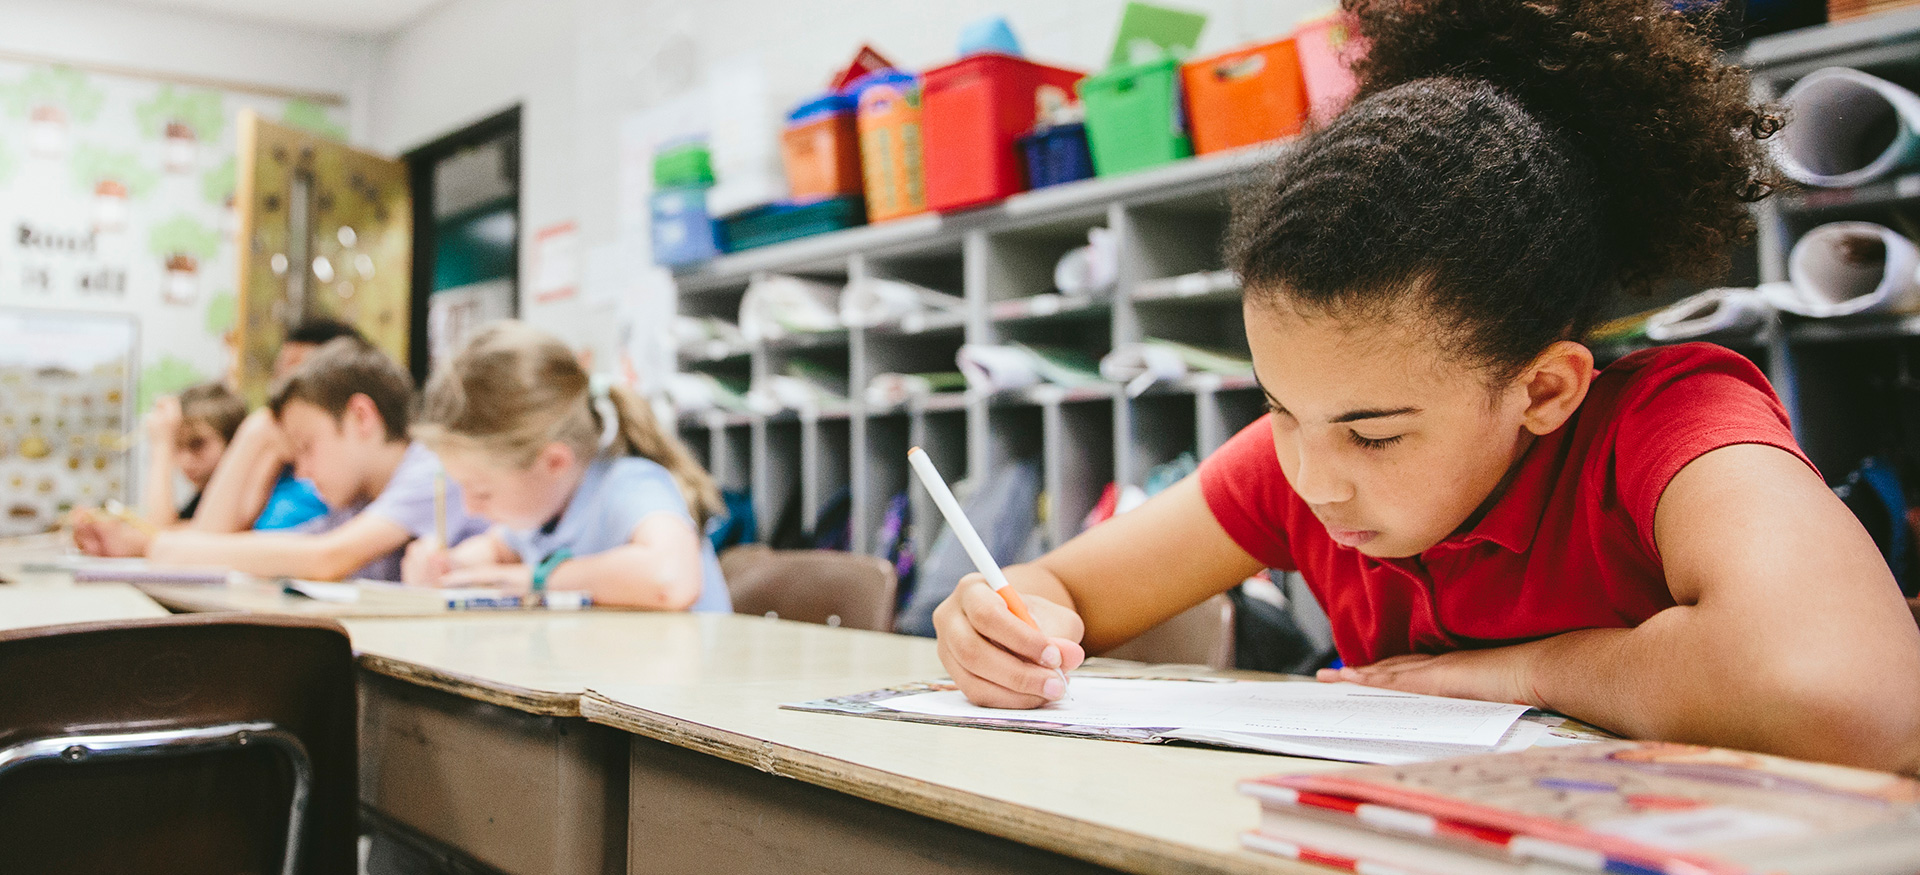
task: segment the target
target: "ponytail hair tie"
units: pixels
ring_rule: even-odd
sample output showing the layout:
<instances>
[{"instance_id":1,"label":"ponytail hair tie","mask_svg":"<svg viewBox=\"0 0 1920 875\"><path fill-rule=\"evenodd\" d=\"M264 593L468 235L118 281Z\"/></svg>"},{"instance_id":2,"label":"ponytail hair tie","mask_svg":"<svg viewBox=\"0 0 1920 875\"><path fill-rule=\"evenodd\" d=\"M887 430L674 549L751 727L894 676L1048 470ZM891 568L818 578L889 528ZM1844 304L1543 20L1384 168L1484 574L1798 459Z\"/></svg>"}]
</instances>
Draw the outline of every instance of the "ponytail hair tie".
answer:
<instances>
[{"instance_id":1,"label":"ponytail hair tie","mask_svg":"<svg viewBox=\"0 0 1920 875\"><path fill-rule=\"evenodd\" d=\"M603 453L612 448L620 432L620 423L618 413L612 399L613 378L606 374L597 373L589 376L589 396L590 406L600 420L601 430L598 448Z\"/></svg>"}]
</instances>

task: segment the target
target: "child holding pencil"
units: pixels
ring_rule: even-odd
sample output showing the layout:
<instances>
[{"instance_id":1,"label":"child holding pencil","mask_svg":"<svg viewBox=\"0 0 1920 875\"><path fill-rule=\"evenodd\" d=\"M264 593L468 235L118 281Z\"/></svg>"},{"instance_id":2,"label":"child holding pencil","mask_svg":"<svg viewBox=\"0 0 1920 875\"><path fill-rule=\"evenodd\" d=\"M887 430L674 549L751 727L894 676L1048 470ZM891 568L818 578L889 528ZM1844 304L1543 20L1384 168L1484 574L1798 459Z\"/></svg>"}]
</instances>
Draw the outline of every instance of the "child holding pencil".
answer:
<instances>
[{"instance_id":1,"label":"child holding pencil","mask_svg":"<svg viewBox=\"0 0 1920 875\"><path fill-rule=\"evenodd\" d=\"M677 438L657 425L648 405L631 391L588 376L562 341L520 322L501 322L481 331L428 386L417 436L437 452L472 513L497 523L495 528L451 547L426 539L408 548L402 578L409 583L587 591L596 604L666 610L729 612L731 604L712 545L702 534L705 519L720 507L716 486Z\"/></svg>"},{"instance_id":2,"label":"child holding pencil","mask_svg":"<svg viewBox=\"0 0 1920 875\"><path fill-rule=\"evenodd\" d=\"M1904 771L1920 768L1920 634L1873 542L1805 458L1765 377L1742 356L1705 343L1646 350L1598 371L1582 339L1616 289L1635 290L1674 276L1708 281L1728 265L1729 245L1752 231L1746 205L1769 192L1761 142L1781 120L1750 103L1745 73L1724 63L1668 4L1651 0L1346 0L1368 45L1353 106L1297 143L1236 207L1227 254L1245 283L1245 317L1255 370L1271 409L1177 486L1031 563L1005 569L1042 631L1024 625L977 575L968 576L936 613L942 659L968 696L981 705L1029 709L1063 694L1057 674L1267 567L1300 570L1328 613L1344 667L1322 679L1547 707L1635 737L1698 742Z\"/></svg>"}]
</instances>

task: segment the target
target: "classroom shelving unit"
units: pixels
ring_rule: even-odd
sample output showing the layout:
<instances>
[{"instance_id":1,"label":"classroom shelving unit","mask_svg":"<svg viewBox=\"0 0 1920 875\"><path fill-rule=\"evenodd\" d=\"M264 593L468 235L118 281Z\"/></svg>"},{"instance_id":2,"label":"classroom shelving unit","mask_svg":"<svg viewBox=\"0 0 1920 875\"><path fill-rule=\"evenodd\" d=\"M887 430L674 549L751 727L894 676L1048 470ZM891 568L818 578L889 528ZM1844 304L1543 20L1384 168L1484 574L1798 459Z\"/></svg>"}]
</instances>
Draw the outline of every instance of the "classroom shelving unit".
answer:
<instances>
[{"instance_id":1,"label":"classroom shelving unit","mask_svg":"<svg viewBox=\"0 0 1920 875\"><path fill-rule=\"evenodd\" d=\"M805 415L705 414L681 418L680 430L725 487L751 489L763 536L797 494L804 526L836 488L851 489L853 547L865 551L891 495L910 491L915 521L936 515L920 490L907 490L906 448L923 446L954 481L1022 458L1039 461L1050 506L1042 539L1050 546L1071 537L1107 482L1138 485L1148 470L1187 451L1203 457L1260 414L1264 404L1251 380L1197 377L1128 399L1116 384L1066 390L1049 386L981 398L958 392L935 395L899 409L868 409L862 390L876 373L950 370L961 343L1015 340L1071 347L1097 358L1119 344L1154 336L1246 354L1239 289L1153 282L1222 269L1221 242L1233 191L1283 154L1283 144L1177 162L1153 170L1024 193L989 207L954 214L918 216L729 255L677 274L680 313L736 319L747 284L759 272L788 273L839 285L868 276L897 278L964 297L965 312L912 325L790 336L776 342L683 352L681 368L758 381L798 358L847 378L848 403ZM1800 442L1835 483L1873 453L1910 455L1902 394L1920 389L1906 362L1920 347L1920 315L1842 320L1780 320L1750 336L1711 338L1753 358L1768 374L1791 414ZM1920 9L1760 38L1741 52L1760 98L1776 99L1801 76L1827 65L1854 66L1920 91ZM1920 171L1853 189L1787 191L1756 206L1759 234L1736 258L1729 285L1785 280L1787 256L1800 233L1842 218L1880 222L1919 239ZM1116 233L1121 259L1119 284L1111 299L1063 302L1051 295L1054 263L1097 225ZM1603 362L1637 348L1631 345L1598 349ZM1661 301L1622 301L1623 312Z\"/></svg>"},{"instance_id":2,"label":"classroom shelving unit","mask_svg":"<svg viewBox=\"0 0 1920 875\"><path fill-rule=\"evenodd\" d=\"M1039 462L1049 506L1042 539L1048 546L1072 537L1108 482L1138 485L1148 470L1189 451L1201 457L1258 416L1263 406L1252 380L1198 376L1130 398L1113 383L1070 389L1046 386L988 396L941 392L896 409L869 409L862 391L874 374L951 371L961 344L1018 341L1071 348L1097 359L1119 344L1154 336L1246 354L1239 290L1140 289L1154 280L1223 269L1220 245L1233 191L1281 154L1281 146L1269 146L1189 160L1126 176L1089 180L1018 195L996 205L960 213L917 216L733 254L677 274L680 313L736 319L748 282L760 272L786 273L840 285L869 276L899 279L963 297L964 311L900 325L796 335L739 348L683 350L680 367L757 382L799 359L846 379L848 403L804 414L703 414L681 417L680 432L725 487L750 489L763 536L797 494L806 525L837 488L851 490L853 549L865 551L892 495L909 492L915 521L938 517L922 490L908 490L907 448L922 445L949 479L957 480L1025 458ZM1102 226L1116 234L1122 270L1112 297L1089 300L1058 297L1052 281L1057 260ZM919 555L927 555L929 526L915 529Z\"/></svg>"},{"instance_id":3,"label":"classroom shelving unit","mask_svg":"<svg viewBox=\"0 0 1920 875\"><path fill-rule=\"evenodd\" d=\"M1750 341L1766 348L1769 374L1788 408L1800 443L1831 483L1840 481L1869 455L1889 456L1903 468L1920 459L1913 434L1906 434L1903 410L1920 401L1907 377L1907 361L1920 337L1920 317L1884 315L1840 320L1785 319ZM1841 66L1859 69L1920 91L1920 9L1911 9L1755 39L1741 57L1752 72L1755 91L1763 99L1776 100L1803 76L1824 67ZM1920 205L1920 173L1909 173L1848 189L1794 189L1756 204L1757 233L1754 257L1759 282L1786 280L1788 255L1799 236L1827 222L1857 220L1876 222L1920 240L1920 226L1914 208ZM1911 485L1915 470L1901 472Z\"/></svg>"}]
</instances>

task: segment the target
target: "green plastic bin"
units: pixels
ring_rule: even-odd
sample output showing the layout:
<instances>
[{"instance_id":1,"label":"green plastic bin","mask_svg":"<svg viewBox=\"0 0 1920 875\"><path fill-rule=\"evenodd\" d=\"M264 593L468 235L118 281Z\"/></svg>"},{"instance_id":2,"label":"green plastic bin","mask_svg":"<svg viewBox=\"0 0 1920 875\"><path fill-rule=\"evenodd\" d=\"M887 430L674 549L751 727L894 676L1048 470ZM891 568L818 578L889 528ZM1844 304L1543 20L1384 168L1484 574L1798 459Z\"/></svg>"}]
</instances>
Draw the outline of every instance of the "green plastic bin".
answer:
<instances>
[{"instance_id":1,"label":"green plastic bin","mask_svg":"<svg viewBox=\"0 0 1920 875\"><path fill-rule=\"evenodd\" d=\"M1115 68L1083 79L1076 87L1086 111L1086 127L1095 173L1102 177L1149 168L1193 155L1182 103L1178 61L1172 57L1156 61Z\"/></svg>"},{"instance_id":2,"label":"green plastic bin","mask_svg":"<svg viewBox=\"0 0 1920 875\"><path fill-rule=\"evenodd\" d=\"M714 184L715 178L711 165L710 151L706 143L696 141L665 147L655 154L652 169L655 189L707 188Z\"/></svg>"}]
</instances>

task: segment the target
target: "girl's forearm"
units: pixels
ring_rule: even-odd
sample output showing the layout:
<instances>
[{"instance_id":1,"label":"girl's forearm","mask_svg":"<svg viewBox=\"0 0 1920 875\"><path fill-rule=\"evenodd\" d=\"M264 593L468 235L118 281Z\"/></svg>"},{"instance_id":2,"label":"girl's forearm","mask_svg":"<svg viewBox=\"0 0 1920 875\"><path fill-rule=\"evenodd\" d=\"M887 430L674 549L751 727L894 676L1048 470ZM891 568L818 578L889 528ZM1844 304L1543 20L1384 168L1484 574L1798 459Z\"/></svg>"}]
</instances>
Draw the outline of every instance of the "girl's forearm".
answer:
<instances>
[{"instance_id":1,"label":"girl's forearm","mask_svg":"<svg viewBox=\"0 0 1920 875\"><path fill-rule=\"evenodd\" d=\"M547 582L547 589L587 591L597 604L669 611L686 610L698 600L702 583L699 554L683 555L686 551L639 544L630 544L603 553L568 560L553 568Z\"/></svg>"},{"instance_id":2,"label":"girl's forearm","mask_svg":"<svg viewBox=\"0 0 1920 875\"><path fill-rule=\"evenodd\" d=\"M1043 562L1032 562L1004 567L1003 571L1010 585L1021 593L1039 596L1071 609L1077 610L1076 603L1071 592L1058 575L1044 566Z\"/></svg>"},{"instance_id":3,"label":"girl's forearm","mask_svg":"<svg viewBox=\"0 0 1920 875\"><path fill-rule=\"evenodd\" d=\"M1706 744L1906 772L1920 768L1920 678L1878 675L1868 666L1842 667L1818 655L1759 641L1729 641L1707 613L1695 605L1667 609L1636 628L1580 630L1524 645L1534 700L1560 712L1631 737Z\"/></svg>"},{"instance_id":4,"label":"girl's forearm","mask_svg":"<svg viewBox=\"0 0 1920 875\"><path fill-rule=\"evenodd\" d=\"M164 528L179 521L178 510L174 503L173 487L176 470L171 446L163 448L156 446L150 454L142 490L141 503L142 516L154 526Z\"/></svg>"},{"instance_id":5,"label":"girl's forearm","mask_svg":"<svg viewBox=\"0 0 1920 875\"><path fill-rule=\"evenodd\" d=\"M277 429L270 415L262 410L250 415L228 447L207 486L202 492L202 500L192 524L193 529L208 532L238 532L250 530L265 507L273 487L288 460L280 445Z\"/></svg>"}]
</instances>

